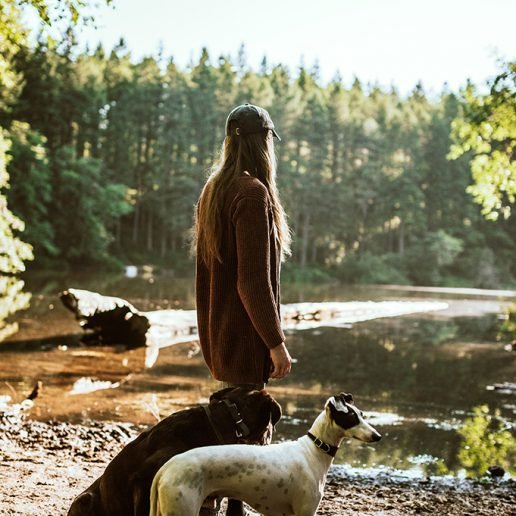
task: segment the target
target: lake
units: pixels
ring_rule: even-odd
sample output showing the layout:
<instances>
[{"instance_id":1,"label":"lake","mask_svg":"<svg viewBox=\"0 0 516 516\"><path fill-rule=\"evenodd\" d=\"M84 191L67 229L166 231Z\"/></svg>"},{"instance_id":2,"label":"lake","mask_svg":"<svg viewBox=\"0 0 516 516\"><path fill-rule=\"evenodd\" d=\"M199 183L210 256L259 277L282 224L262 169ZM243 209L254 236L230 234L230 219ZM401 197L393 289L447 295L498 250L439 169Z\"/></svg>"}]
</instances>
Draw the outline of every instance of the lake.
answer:
<instances>
[{"instance_id":1,"label":"lake","mask_svg":"<svg viewBox=\"0 0 516 516\"><path fill-rule=\"evenodd\" d=\"M416 477L439 474L481 476L490 465L501 463L514 476L513 433L516 409L514 383L516 367L513 350L499 338L497 327L503 308L516 299L516 293L451 289L424 289L390 286L350 286L336 284L282 285L282 303L317 302L329 305L368 302L375 315L362 322L330 321L287 329L287 344L295 362L289 378L270 382L270 391L281 404L285 415L277 426L276 440L302 436L329 396L342 391L351 392L368 420L385 436L378 444L370 445L345 441L335 461L352 470L373 471L391 468ZM34 418L82 422L94 419L128 421L146 426L173 411L206 399L219 386L209 376L196 342L186 342L162 348L152 368L145 368L145 348L127 350L124 346L87 346L79 343L82 331L71 313L60 304L58 293L72 286L124 298L141 310L194 309L193 279L154 275L149 271L133 279L111 273L74 275L41 274L25 277L25 285L3 284L4 297L0 299L0 318L5 319L0 346L0 396L18 403L41 381L40 393L29 413ZM397 301L414 313L397 316L382 312L385 302ZM434 304L438 309L419 311L424 304Z\"/></svg>"}]
</instances>

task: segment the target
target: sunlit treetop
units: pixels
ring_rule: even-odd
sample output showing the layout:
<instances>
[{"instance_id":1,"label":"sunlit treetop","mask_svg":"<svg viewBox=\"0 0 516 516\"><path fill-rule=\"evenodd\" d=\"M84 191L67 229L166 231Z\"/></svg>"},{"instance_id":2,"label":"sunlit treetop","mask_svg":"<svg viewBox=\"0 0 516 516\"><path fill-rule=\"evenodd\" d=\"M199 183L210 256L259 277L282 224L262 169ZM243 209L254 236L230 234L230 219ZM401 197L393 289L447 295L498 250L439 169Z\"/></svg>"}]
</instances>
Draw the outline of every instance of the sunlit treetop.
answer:
<instances>
[{"instance_id":1,"label":"sunlit treetop","mask_svg":"<svg viewBox=\"0 0 516 516\"><path fill-rule=\"evenodd\" d=\"M483 215L490 220L496 220L501 216L509 219L516 200L516 62L504 63L504 69L492 82L489 94L483 96L477 95L472 85L468 85L463 92L465 103L462 114L452 123L452 136L455 142L450 151L449 158L456 159L464 154L471 156L471 169L474 182L467 190L481 206Z\"/></svg>"}]
</instances>

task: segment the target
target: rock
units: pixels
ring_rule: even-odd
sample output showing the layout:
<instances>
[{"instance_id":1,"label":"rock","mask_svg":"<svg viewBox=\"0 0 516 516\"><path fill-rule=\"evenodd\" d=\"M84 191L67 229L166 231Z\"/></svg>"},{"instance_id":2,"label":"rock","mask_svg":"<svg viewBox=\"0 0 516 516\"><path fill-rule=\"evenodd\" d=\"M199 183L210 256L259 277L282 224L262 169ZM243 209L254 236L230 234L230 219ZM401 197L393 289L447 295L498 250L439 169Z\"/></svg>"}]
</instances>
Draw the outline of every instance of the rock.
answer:
<instances>
[{"instance_id":1,"label":"rock","mask_svg":"<svg viewBox=\"0 0 516 516\"><path fill-rule=\"evenodd\" d=\"M489 467L487 471L487 475L491 476L493 478L500 478L504 476L505 475L505 471L503 467L497 465L493 465Z\"/></svg>"}]
</instances>

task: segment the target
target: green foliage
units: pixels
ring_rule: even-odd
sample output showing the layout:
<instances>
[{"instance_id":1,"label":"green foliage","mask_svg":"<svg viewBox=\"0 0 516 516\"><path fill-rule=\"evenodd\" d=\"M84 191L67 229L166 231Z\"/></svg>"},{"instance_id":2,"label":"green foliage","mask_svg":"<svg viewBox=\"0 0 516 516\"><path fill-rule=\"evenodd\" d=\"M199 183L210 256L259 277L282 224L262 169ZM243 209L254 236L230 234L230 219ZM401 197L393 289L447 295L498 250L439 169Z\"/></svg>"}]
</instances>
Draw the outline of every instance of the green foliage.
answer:
<instances>
[{"instance_id":1,"label":"green foliage","mask_svg":"<svg viewBox=\"0 0 516 516\"><path fill-rule=\"evenodd\" d=\"M438 459L423 465L423 468L426 476L442 476L450 474L450 470L443 459Z\"/></svg>"},{"instance_id":2,"label":"green foliage","mask_svg":"<svg viewBox=\"0 0 516 516\"><path fill-rule=\"evenodd\" d=\"M403 285L410 284L409 280L404 271L403 260L396 254L390 253L380 256L365 253L360 255L353 255L346 259L340 267L336 269L336 274L339 278L348 283L390 284L396 284Z\"/></svg>"},{"instance_id":3,"label":"green foliage","mask_svg":"<svg viewBox=\"0 0 516 516\"><path fill-rule=\"evenodd\" d=\"M286 263L282 271L282 279L287 283L293 284L300 283L321 283L332 281L332 277L327 271L320 268L307 266L308 267L300 267L296 264Z\"/></svg>"},{"instance_id":4,"label":"green foliage","mask_svg":"<svg viewBox=\"0 0 516 516\"><path fill-rule=\"evenodd\" d=\"M66 203L54 207L58 222L55 226L58 241L67 243L66 248L61 248L61 252L65 260L72 262L85 260L92 262L101 262L108 258L108 247L113 237L109 227L121 216L129 212L131 208L127 199L127 187L121 184L106 184L103 180L104 171L102 162L98 159L85 157L76 158L72 148L66 146L60 149L56 157L56 165L60 172L59 180L56 186L58 198L66 199Z\"/></svg>"},{"instance_id":5,"label":"green foliage","mask_svg":"<svg viewBox=\"0 0 516 516\"><path fill-rule=\"evenodd\" d=\"M504 69L492 83L490 93L479 97L471 84L463 91L465 103L462 114L452 123L452 132L455 143L452 147L449 155L451 159L456 159L466 153L471 156L471 167L474 183L467 189L482 206L482 212L489 220L496 220L501 214L505 219L510 216L512 207L516 201L516 62L504 63Z\"/></svg>"},{"instance_id":6,"label":"green foliage","mask_svg":"<svg viewBox=\"0 0 516 516\"><path fill-rule=\"evenodd\" d=\"M9 210L7 204L7 198L3 192L9 185L9 177L6 170L7 156L7 151L9 147L9 143L3 134L5 133L0 127L0 273L13 273L25 270L24 262L33 258L32 250L31 246L21 241L17 234L24 231L24 223Z\"/></svg>"},{"instance_id":7,"label":"green foliage","mask_svg":"<svg viewBox=\"0 0 516 516\"><path fill-rule=\"evenodd\" d=\"M53 226L50 222L48 208L52 199L52 181L51 172L46 154L45 141L38 132L32 131L26 123L14 122L11 127L11 136L12 142L10 152L11 158L8 167L11 183L8 192L9 205L16 207L16 213L21 219L31 221L24 232L24 238L33 246L35 254L41 257L58 255L58 249L55 243Z\"/></svg>"},{"instance_id":8,"label":"green foliage","mask_svg":"<svg viewBox=\"0 0 516 516\"><path fill-rule=\"evenodd\" d=\"M446 233L442 228L435 232L431 232L424 236L419 246L414 246L407 252L406 261L408 273L414 283L425 285L439 285L441 282L443 269L452 264L463 249L463 245L462 241Z\"/></svg>"},{"instance_id":9,"label":"green foliage","mask_svg":"<svg viewBox=\"0 0 516 516\"><path fill-rule=\"evenodd\" d=\"M30 293L23 292L24 282L12 276L8 276L0 275L0 343L8 337L18 331L18 323L8 323L7 318L11 315L22 309L26 309L29 305L31 297Z\"/></svg>"},{"instance_id":10,"label":"green foliage","mask_svg":"<svg viewBox=\"0 0 516 516\"><path fill-rule=\"evenodd\" d=\"M14 123L15 117L6 122L12 116L13 106L17 101L22 87L23 75L14 65L17 54L26 50L28 31L22 24L22 9L28 7L35 8L41 21L49 27L64 20L67 30L81 19L81 13L89 4L84 0L3 0L0 5L0 159L0 272L15 273L25 269L24 261L33 260L32 247L20 239L16 234L24 230L24 224L20 218L16 217L8 207L6 196L3 191L9 189L9 176L6 170L7 162L6 154L10 146L9 123ZM29 231L34 241L39 240L48 253L55 253L56 250L51 241L51 228L48 221L37 222ZM31 187L37 188L42 174L41 169L37 171L31 169L32 179L37 178ZM15 127L18 139L14 146L13 154L23 153L17 145L20 141L21 127ZM36 166L37 157L33 156L25 156L16 162L20 164L28 157ZM34 202L28 209L33 212L38 211ZM29 187L21 197L29 198ZM28 135L28 126L24 130Z\"/></svg>"},{"instance_id":11,"label":"green foliage","mask_svg":"<svg viewBox=\"0 0 516 516\"><path fill-rule=\"evenodd\" d=\"M504 317L502 323L500 324L499 331L502 337L508 339L516 340L516 303L512 303L512 304L504 309Z\"/></svg>"},{"instance_id":12,"label":"green foliage","mask_svg":"<svg viewBox=\"0 0 516 516\"><path fill-rule=\"evenodd\" d=\"M6 169L7 163L7 152L10 146L8 132L0 126L0 273L13 273L25 268L24 261L32 259L32 251L30 246L21 241L16 233L24 231L24 223L14 215L8 207L5 191L9 188L9 176ZM19 89L19 77L12 68L11 63L13 57L20 45L25 43L26 33L19 22L20 14L18 3L11 0L0 4L0 115L8 110L8 105L13 102Z\"/></svg>"},{"instance_id":13,"label":"green foliage","mask_svg":"<svg viewBox=\"0 0 516 516\"><path fill-rule=\"evenodd\" d=\"M492 414L486 404L474 408L472 417L466 419L465 423L458 431L462 438L458 458L469 476L480 477L486 474L488 468L493 465L498 465L509 471L509 473L514 474L514 460L516 456L516 441L500 417L500 413L498 409Z\"/></svg>"},{"instance_id":14,"label":"green foliage","mask_svg":"<svg viewBox=\"0 0 516 516\"><path fill-rule=\"evenodd\" d=\"M7 0L7 4L18 6L29 6L35 9L40 20L49 27L60 26L68 28L76 25L80 23L85 23L93 21L93 17L89 10L91 2L84 0ZM105 0L105 4L110 4L113 0ZM97 2L92 7L99 6Z\"/></svg>"},{"instance_id":15,"label":"green foliage","mask_svg":"<svg viewBox=\"0 0 516 516\"><path fill-rule=\"evenodd\" d=\"M462 276L451 274L447 274L442 276L440 283L440 286L444 287L455 288L474 288L475 284L468 278Z\"/></svg>"}]
</instances>

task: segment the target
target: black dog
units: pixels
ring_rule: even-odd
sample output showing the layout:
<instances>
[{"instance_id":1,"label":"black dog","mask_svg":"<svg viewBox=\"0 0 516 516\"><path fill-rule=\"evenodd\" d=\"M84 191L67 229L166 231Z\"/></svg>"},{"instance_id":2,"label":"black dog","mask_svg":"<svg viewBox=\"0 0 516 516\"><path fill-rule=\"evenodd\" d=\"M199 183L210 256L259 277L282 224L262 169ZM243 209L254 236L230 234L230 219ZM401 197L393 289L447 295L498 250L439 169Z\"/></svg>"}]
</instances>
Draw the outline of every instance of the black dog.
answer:
<instances>
[{"instance_id":1,"label":"black dog","mask_svg":"<svg viewBox=\"0 0 516 516\"><path fill-rule=\"evenodd\" d=\"M237 388L227 388L213 394L207 407L199 406L174 413L141 434L126 446L108 465L103 475L73 501L67 516L148 516L150 508L149 501L151 484L156 473L166 461L175 455L197 447L219 444L246 443L263 444L271 438L271 429L281 417L281 407L265 390L260 391Z\"/></svg>"}]
</instances>

